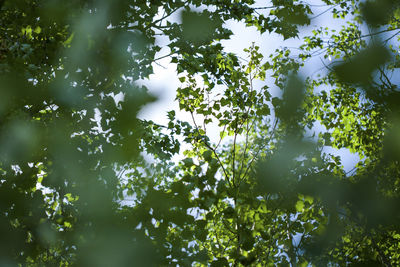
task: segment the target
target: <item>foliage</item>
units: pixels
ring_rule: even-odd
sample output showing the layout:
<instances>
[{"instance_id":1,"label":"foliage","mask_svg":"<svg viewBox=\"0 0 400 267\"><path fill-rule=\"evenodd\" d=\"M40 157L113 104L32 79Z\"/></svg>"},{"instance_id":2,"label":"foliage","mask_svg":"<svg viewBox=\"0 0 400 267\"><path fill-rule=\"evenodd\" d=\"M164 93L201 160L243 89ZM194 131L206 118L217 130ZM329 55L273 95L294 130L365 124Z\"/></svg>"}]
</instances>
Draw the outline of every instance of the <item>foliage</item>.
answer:
<instances>
[{"instance_id":1,"label":"foliage","mask_svg":"<svg viewBox=\"0 0 400 267\"><path fill-rule=\"evenodd\" d=\"M182 266L286 266L399 265L399 217L396 211L399 201L399 128L398 90L395 79L399 62L399 7L396 1L358 1L326 0L322 1L335 19L344 23L342 29L314 28L309 36L301 34L301 26L310 25L314 5L300 1L271 1L271 6L257 7L253 1L169 0L147 1L126 0L108 1L53 1L0 0L0 236L0 265L119 266L177 265ZM155 100L138 81L153 73L152 64L166 57L175 63L181 84L175 93L180 111L168 111L168 125L160 125L136 118L142 106ZM224 24L231 19L253 26L260 32L276 32L285 39L298 37L305 41L296 49L284 48L276 50L269 58L262 54L257 43L246 49L246 60L224 50L220 40L229 39L232 33ZM340 157L323 152L327 145L359 154L360 160L352 171L344 172ZM324 70L303 79L300 74L304 66L315 60L317 54L323 56ZM161 35L169 39L166 47L160 47L156 37ZM319 123L322 127L317 139L309 135ZM189 113L190 121L182 120L179 115ZM169 54L158 56L163 48L169 49Z\"/></svg>"}]
</instances>

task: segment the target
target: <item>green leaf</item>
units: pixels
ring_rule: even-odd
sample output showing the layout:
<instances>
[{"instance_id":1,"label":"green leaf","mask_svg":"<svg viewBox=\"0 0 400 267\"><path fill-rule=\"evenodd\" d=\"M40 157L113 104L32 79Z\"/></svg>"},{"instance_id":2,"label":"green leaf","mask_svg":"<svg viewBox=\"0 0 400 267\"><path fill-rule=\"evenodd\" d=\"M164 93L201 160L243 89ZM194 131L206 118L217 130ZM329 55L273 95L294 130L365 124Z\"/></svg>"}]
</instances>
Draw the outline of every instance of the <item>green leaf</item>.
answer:
<instances>
[{"instance_id":1,"label":"green leaf","mask_svg":"<svg viewBox=\"0 0 400 267\"><path fill-rule=\"evenodd\" d=\"M297 200L295 207L297 212L302 212L304 210L304 206L305 206L303 201L299 200L298 202Z\"/></svg>"}]
</instances>

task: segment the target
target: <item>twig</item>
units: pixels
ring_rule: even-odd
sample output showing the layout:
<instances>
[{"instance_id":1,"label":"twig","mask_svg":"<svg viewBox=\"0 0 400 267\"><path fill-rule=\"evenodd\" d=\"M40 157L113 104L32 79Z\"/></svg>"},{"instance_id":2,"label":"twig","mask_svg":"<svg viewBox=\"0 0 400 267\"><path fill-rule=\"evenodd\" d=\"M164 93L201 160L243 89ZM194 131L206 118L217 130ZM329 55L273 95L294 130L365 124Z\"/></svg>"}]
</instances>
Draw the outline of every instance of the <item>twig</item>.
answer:
<instances>
[{"instance_id":1,"label":"twig","mask_svg":"<svg viewBox=\"0 0 400 267\"><path fill-rule=\"evenodd\" d=\"M314 19L324 14L330 10L334 8L340 4L336 4L336 5L330 7L324 11L315 16L310 18L310 20Z\"/></svg>"}]
</instances>

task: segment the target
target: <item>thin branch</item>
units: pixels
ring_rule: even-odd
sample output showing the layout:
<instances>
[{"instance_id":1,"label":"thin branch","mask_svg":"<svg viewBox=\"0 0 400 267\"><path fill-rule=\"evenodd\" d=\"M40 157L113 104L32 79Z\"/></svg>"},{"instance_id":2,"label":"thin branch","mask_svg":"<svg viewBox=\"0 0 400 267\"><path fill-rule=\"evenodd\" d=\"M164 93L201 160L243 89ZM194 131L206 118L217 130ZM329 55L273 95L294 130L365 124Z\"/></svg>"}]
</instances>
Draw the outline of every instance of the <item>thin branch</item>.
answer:
<instances>
[{"instance_id":1,"label":"thin branch","mask_svg":"<svg viewBox=\"0 0 400 267\"><path fill-rule=\"evenodd\" d=\"M262 10L276 8L276 6L266 6L264 7L254 7L251 9L256 10Z\"/></svg>"},{"instance_id":2,"label":"thin branch","mask_svg":"<svg viewBox=\"0 0 400 267\"><path fill-rule=\"evenodd\" d=\"M220 144L223 138L223 134L221 135L220 134L220 139L218 143L215 147L214 150L216 150ZM226 125L225 124L222 132L222 133L224 133L226 129Z\"/></svg>"},{"instance_id":3,"label":"thin branch","mask_svg":"<svg viewBox=\"0 0 400 267\"><path fill-rule=\"evenodd\" d=\"M315 7L326 7L330 5L324 4L325 5L320 4L322 5L314 4L308 4L308 6Z\"/></svg>"},{"instance_id":4,"label":"thin branch","mask_svg":"<svg viewBox=\"0 0 400 267\"><path fill-rule=\"evenodd\" d=\"M236 235L236 232L234 230L233 231L229 225L227 225L223 217L220 218L222 218L221 221L229 232L230 232L234 235ZM216 208L220 214L223 214L223 211L220 210L218 206L219 205L215 205Z\"/></svg>"},{"instance_id":5,"label":"thin branch","mask_svg":"<svg viewBox=\"0 0 400 267\"><path fill-rule=\"evenodd\" d=\"M383 84L389 89L392 88L392 84L390 80L386 74L382 69L381 67L378 67L378 69L381 75L380 79ZM385 81L383 79L384 77Z\"/></svg>"},{"instance_id":6,"label":"thin branch","mask_svg":"<svg viewBox=\"0 0 400 267\"><path fill-rule=\"evenodd\" d=\"M167 69L168 68L155 61L154 62L155 64L163 68L163 69Z\"/></svg>"},{"instance_id":7,"label":"thin branch","mask_svg":"<svg viewBox=\"0 0 400 267\"><path fill-rule=\"evenodd\" d=\"M223 171L224 174L231 188L233 188L233 185L232 185L226 170L215 149L214 151L213 149L209 144L205 142L206 147L210 149L214 154Z\"/></svg>"},{"instance_id":8,"label":"thin branch","mask_svg":"<svg viewBox=\"0 0 400 267\"><path fill-rule=\"evenodd\" d=\"M326 65L321 58L322 57L319 58L321 62L324 66L326 68L330 71L331 71L332 73L333 69Z\"/></svg>"},{"instance_id":9,"label":"thin branch","mask_svg":"<svg viewBox=\"0 0 400 267\"><path fill-rule=\"evenodd\" d=\"M161 25L153 25L153 27L159 30L168 29L174 27L174 25L172 24L170 25L163 25L165 26Z\"/></svg>"},{"instance_id":10,"label":"thin branch","mask_svg":"<svg viewBox=\"0 0 400 267\"><path fill-rule=\"evenodd\" d=\"M257 159L258 156L262 149L261 147L256 153L249 163L243 175L244 178L247 175L250 168L254 160ZM269 139L272 140L273 140L273 139L275 132L276 127L278 123L278 119L276 119L275 122L274 127L273 127L271 135Z\"/></svg>"},{"instance_id":11,"label":"thin branch","mask_svg":"<svg viewBox=\"0 0 400 267\"><path fill-rule=\"evenodd\" d=\"M254 118L250 126L248 122L246 124L246 137L244 151L243 153L243 157L241 161L241 165L238 176L239 176L239 187L240 185L242 180L241 177L242 169L243 171L244 162L246 158L248 145L249 139L249 133L251 129L253 129L256 119L257 118ZM249 73L250 87L250 94L254 91L253 82L253 77L251 76L251 72ZM250 111L251 107L251 106L249 106L246 112L247 117ZM243 125L245 123L244 121ZM244 175L243 178L245 177Z\"/></svg>"},{"instance_id":12,"label":"thin branch","mask_svg":"<svg viewBox=\"0 0 400 267\"><path fill-rule=\"evenodd\" d=\"M205 140L204 142L205 146L211 150L214 154L217 159L218 163L219 163L222 169L226 179L228 182L231 188L233 188L233 185L232 185L226 170L215 149L213 149ZM190 112L192 119L197 131L199 131L199 128L195 120L194 115L192 111L190 111Z\"/></svg>"},{"instance_id":13,"label":"thin branch","mask_svg":"<svg viewBox=\"0 0 400 267\"><path fill-rule=\"evenodd\" d=\"M172 53L162 56L158 58L156 58L152 61L157 61L162 59L173 55L177 53L176 52L172 52Z\"/></svg>"},{"instance_id":14,"label":"thin branch","mask_svg":"<svg viewBox=\"0 0 400 267\"><path fill-rule=\"evenodd\" d=\"M389 32L394 31L399 29L400 28L397 28L393 29L388 29L377 32L370 33L365 35L363 35L359 37L361 39L362 38L374 36L380 34L387 32Z\"/></svg>"},{"instance_id":15,"label":"thin branch","mask_svg":"<svg viewBox=\"0 0 400 267\"><path fill-rule=\"evenodd\" d=\"M351 173L357 169L357 167L353 167L352 169L345 173L346 176Z\"/></svg>"},{"instance_id":16,"label":"thin branch","mask_svg":"<svg viewBox=\"0 0 400 267\"><path fill-rule=\"evenodd\" d=\"M158 24L156 23L160 22L165 19L172 15L174 13L180 8L182 7L178 7L174 9L169 13L165 15L161 18L157 20L154 21L153 24Z\"/></svg>"},{"instance_id":17,"label":"thin branch","mask_svg":"<svg viewBox=\"0 0 400 267\"><path fill-rule=\"evenodd\" d=\"M332 9L339 5L340 4L336 4L336 5L330 7L324 11L320 13L318 15L314 15L316 16L310 18L310 20L314 19L326 13Z\"/></svg>"},{"instance_id":18,"label":"thin branch","mask_svg":"<svg viewBox=\"0 0 400 267\"><path fill-rule=\"evenodd\" d=\"M238 118L236 118L236 125L234 134L234 138L232 152L233 152L232 159L232 182L235 187L235 164L236 148L237 131L238 129Z\"/></svg>"},{"instance_id":19,"label":"thin branch","mask_svg":"<svg viewBox=\"0 0 400 267\"><path fill-rule=\"evenodd\" d=\"M126 171L123 167L118 174L117 177L118 181L119 180L125 172Z\"/></svg>"},{"instance_id":20,"label":"thin branch","mask_svg":"<svg viewBox=\"0 0 400 267\"><path fill-rule=\"evenodd\" d=\"M242 165L240 169L239 178L239 186L242 180L240 177L240 175L242 172L244 165L244 160L246 157L245 158L246 152L246 148L244 152L244 157L242 161ZM247 171L256 157L258 156L258 152L257 155L254 157L253 158L250 162L243 176L242 176L243 178L246 177L247 173ZM247 147L247 146L248 133L255 123L255 121L257 120L253 119L251 126L246 134L246 143L245 147Z\"/></svg>"},{"instance_id":21,"label":"thin branch","mask_svg":"<svg viewBox=\"0 0 400 267\"><path fill-rule=\"evenodd\" d=\"M400 33L400 31L398 31L390 37L383 41L385 44L394 37Z\"/></svg>"}]
</instances>

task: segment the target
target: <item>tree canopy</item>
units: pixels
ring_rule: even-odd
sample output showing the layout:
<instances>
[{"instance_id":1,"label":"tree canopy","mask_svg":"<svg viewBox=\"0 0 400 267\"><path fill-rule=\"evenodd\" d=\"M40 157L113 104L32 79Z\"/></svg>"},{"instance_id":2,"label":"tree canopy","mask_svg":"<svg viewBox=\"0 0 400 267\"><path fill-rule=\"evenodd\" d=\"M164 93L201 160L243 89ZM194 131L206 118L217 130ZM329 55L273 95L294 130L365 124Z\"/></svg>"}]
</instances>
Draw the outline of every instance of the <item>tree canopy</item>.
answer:
<instances>
[{"instance_id":1,"label":"tree canopy","mask_svg":"<svg viewBox=\"0 0 400 267\"><path fill-rule=\"evenodd\" d=\"M400 203L400 149L398 69L400 65L400 4L393 0L352 0L290 1L274 0L261 4L253 0L154 0L148 1L126 0L0 0L0 266L365 266L400 266L400 219L397 211ZM168 124L162 125L138 117L141 108L157 99L138 81L149 78L157 61L168 56L175 66L181 85L175 90L179 110L167 111ZM256 42L246 50L246 59L225 50L222 41L231 38L233 32L225 25L233 19L266 35L273 33L284 39L297 40L298 47L281 47L270 55L264 55ZM345 170L340 155L325 152L327 147L348 150L360 159L351 171ZM313 20L323 15L333 20L332 26L314 25ZM157 40L160 35L167 41L164 48Z\"/></svg>"}]
</instances>

